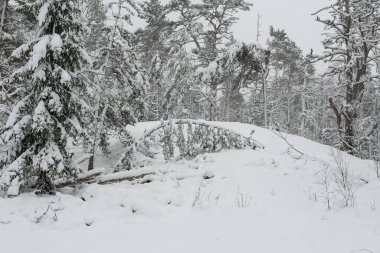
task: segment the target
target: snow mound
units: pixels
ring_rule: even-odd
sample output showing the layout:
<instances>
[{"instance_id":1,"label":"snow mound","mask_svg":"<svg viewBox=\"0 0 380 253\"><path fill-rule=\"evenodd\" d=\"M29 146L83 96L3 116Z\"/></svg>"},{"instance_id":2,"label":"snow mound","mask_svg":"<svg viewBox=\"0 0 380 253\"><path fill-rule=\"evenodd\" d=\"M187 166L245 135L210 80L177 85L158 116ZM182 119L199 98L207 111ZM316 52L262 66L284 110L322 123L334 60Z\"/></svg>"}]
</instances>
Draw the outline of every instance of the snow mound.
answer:
<instances>
[{"instance_id":1,"label":"snow mound","mask_svg":"<svg viewBox=\"0 0 380 253\"><path fill-rule=\"evenodd\" d=\"M337 152L326 146L295 136L286 136L287 143L272 131L247 124L212 122L247 136L254 130L253 138L264 145L266 149L252 150L233 150L201 155L192 160L164 161L159 159L144 161L142 170L153 173L142 180L121 182L108 185L91 184L75 188L64 188L54 196L36 196L32 193L23 194L16 198L8 199L0 198L0 252L166 252L287 252L292 253L349 252L369 252L380 253L380 181L377 177L371 161L362 160L343 154L340 159L347 165L353 189L352 205L344 208L344 200L333 182L333 175L338 169ZM113 142L110 156L97 155L97 166L105 168L114 166L123 150L121 143ZM141 138L147 130L157 126L161 122L145 122L128 128L134 137ZM121 172L129 175L135 172ZM288 141L295 149L289 148ZM327 192L324 182L328 182Z\"/></svg>"}]
</instances>

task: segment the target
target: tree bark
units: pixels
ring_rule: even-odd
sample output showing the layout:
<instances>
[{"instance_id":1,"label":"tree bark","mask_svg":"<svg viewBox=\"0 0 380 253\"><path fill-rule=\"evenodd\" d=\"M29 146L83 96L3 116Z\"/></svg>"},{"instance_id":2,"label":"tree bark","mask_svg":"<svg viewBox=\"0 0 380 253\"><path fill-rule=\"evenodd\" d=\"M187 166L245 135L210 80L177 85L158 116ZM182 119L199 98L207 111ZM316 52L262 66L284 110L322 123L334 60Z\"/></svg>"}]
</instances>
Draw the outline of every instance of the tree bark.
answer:
<instances>
[{"instance_id":1,"label":"tree bark","mask_svg":"<svg viewBox=\"0 0 380 253\"><path fill-rule=\"evenodd\" d=\"M1 11L0 27L0 33L2 33L4 29L4 25L5 21L6 11L8 4L8 0L2 0L4 1L3 4Z\"/></svg>"}]
</instances>

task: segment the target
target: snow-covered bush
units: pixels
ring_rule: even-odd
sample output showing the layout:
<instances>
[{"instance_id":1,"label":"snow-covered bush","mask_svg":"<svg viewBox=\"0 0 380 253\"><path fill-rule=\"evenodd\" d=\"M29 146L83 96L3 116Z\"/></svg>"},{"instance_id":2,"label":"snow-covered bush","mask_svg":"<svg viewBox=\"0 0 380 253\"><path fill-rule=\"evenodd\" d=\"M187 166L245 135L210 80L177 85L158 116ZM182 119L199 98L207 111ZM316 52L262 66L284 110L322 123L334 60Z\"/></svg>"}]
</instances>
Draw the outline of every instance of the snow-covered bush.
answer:
<instances>
[{"instance_id":1,"label":"snow-covered bush","mask_svg":"<svg viewBox=\"0 0 380 253\"><path fill-rule=\"evenodd\" d=\"M165 160L169 160L175 158L184 158L189 159L203 153L207 153L218 152L224 149L237 149L250 148L255 149L261 146L250 137L246 137L224 128L205 121L189 120L174 120L163 122L158 126L145 133L144 137L140 140L136 142L137 150L150 157L154 157L158 149L162 151ZM150 150L152 147L156 147L155 151Z\"/></svg>"}]
</instances>

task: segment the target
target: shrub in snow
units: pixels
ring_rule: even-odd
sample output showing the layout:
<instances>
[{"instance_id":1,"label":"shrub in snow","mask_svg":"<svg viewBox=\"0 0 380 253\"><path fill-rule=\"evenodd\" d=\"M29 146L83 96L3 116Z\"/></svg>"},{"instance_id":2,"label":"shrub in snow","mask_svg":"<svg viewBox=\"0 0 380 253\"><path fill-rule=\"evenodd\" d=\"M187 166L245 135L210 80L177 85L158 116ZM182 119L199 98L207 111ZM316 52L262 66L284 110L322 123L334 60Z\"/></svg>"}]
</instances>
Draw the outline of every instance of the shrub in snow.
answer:
<instances>
[{"instance_id":1,"label":"shrub in snow","mask_svg":"<svg viewBox=\"0 0 380 253\"><path fill-rule=\"evenodd\" d=\"M355 199L355 187L356 179L352 173L350 169L349 161L347 159L344 155L344 153L340 151L336 151L332 150L333 155L337 166L335 171L333 171L332 175L332 179L335 185L335 189L336 193L340 196L343 202L344 206L353 206Z\"/></svg>"},{"instance_id":2,"label":"shrub in snow","mask_svg":"<svg viewBox=\"0 0 380 253\"><path fill-rule=\"evenodd\" d=\"M320 172L318 176L319 178L319 183L321 186L321 198L325 201L328 210L330 210L334 201L345 206L354 206L355 202L355 186L357 182L357 178L353 174L350 168L349 160L345 157L344 153L338 150L331 149L332 154L334 158L336 165L331 168L327 167Z\"/></svg>"},{"instance_id":3,"label":"shrub in snow","mask_svg":"<svg viewBox=\"0 0 380 253\"><path fill-rule=\"evenodd\" d=\"M38 38L20 47L14 51L13 56L18 58L27 60L25 65L14 72L8 81L12 85L19 87L17 96L19 100L14 106L4 127L0 129L0 189L8 195L17 195L21 190L31 187L37 188L39 193L54 193L54 178L75 178L78 168L72 159L74 154L73 150L79 135L86 136L85 132L82 127L88 107L82 98L86 88L76 74L87 61L88 57L81 46L82 24L75 19L79 16L76 0L39 0L33 3L41 9L38 16L39 26Z\"/></svg>"}]
</instances>

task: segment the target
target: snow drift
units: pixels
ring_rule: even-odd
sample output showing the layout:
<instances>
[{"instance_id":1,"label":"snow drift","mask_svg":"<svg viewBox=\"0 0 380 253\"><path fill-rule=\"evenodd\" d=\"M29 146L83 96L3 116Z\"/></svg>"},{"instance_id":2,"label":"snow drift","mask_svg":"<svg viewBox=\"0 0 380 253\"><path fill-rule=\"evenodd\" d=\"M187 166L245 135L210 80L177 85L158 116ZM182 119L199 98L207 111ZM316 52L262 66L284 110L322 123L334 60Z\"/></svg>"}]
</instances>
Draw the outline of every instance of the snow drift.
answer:
<instances>
[{"instance_id":1,"label":"snow drift","mask_svg":"<svg viewBox=\"0 0 380 253\"><path fill-rule=\"evenodd\" d=\"M372 161L361 160L333 150L329 147L295 136L279 136L274 132L247 124L215 122L215 124L247 136L254 130L254 138L264 145L265 149L223 151L219 153L200 155L190 160L174 160L166 163L163 159L146 159L141 170L159 172L151 175L148 183L128 181L107 185L91 184L76 188L65 187L55 196L37 196L32 193L23 194L16 198L8 199L0 198L0 252L7 252L164 252L287 252L291 253L350 252L380 252L380 181L377 177ZM339 164L346 168L353 195L347 207L335 177L339 171ZM113 167L123 150L121 143L112 143L109 157L99 154L97 158L98 167ZM160 122L145 122L129 128L134 137L141 138L146 130L157 126Z\"/></svg>"}]
</instances>

